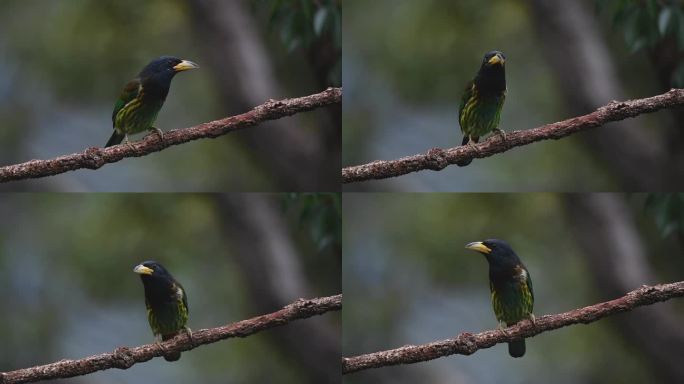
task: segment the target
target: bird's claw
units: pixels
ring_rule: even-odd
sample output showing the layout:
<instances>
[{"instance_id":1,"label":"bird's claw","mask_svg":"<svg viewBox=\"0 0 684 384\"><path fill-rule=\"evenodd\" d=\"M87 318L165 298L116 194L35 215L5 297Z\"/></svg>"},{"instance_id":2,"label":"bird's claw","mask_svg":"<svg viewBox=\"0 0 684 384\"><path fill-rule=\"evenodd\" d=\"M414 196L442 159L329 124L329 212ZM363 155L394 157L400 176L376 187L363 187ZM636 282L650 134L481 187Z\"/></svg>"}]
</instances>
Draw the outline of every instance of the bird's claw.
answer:
<instances>
[{"instance_id":1,"label":"bird's claw","mask_svg":"<svg viewBox=\"0 0 684 384\"><path fill-rule=\"evenodd\" d=\"M495 128L494 130L501 138L503 142L507 142L506 132L499 128Z\"/></svg>"},{"instance_id":2,"label":"bird's claw","mask_svg":"<svg viewBox=\"0 0 684 384\"><path fill-rule=\"evenodd\" d=\"M479 150L472 141L469 141L467 145L471 148L477 153L479 154L480 152Z\"/></svg>"},{"instance_id":3,"label":"bird's claw","mask_svg":"<svg viewBox=\"0 0 684 384\"><path fill-rule=\"evenodd\" d=\"M125 145L127 145L131 150L135 150L135 148L131 142L130 141L127 135L124 136L124 141Z\"/></svg>"},{"instance_id":4,"label":"bird's claw","mask_svg":"<svg viewBox=\"0 0 684 384\"><path fill-rule=\"evenodd\" d=\"M149 130L155 133L159 136L160 140L160 141L164 141L164 134L162 130L158 128L154 127L153 127Z\"/></svg>"},{"instance_id":5,"label":"bird's claw","mask_svg":"<svg viewBox=\"0 0 684 384\"><path fill-rule=\"evenodd\" d=\"M162 355L166 355L166 351L164 347L162 345L160 341L155 341L155 346L161 351Z\"/></svg>"},{"instance_id":6,"label":"bird's claw","mask_svg":"<svg viewBox=\"0 0 684 384\"><path fill-rule=\"evenodd\" d=\"M505 328L501 322L499 322L499 324L498 328L501 333L505 336L509 336L509 334L505 329Z\"/></svg>"},{"instance_id":7,"label":"bird's claw","mask_svg":"<svg viewBox=\"0 0 684 384\"><path fill-rule=\"evenodd\" d=\"M195 345L193 338L191 329L189 327L185 327L184 330L187 335L192 346L194 347Z\"/></svg>"},{"instance_id":8,"label":"bird's claw","mask_svg":"<svg viewBox=\"0 0 684 384\"><path fill-rule=\"evenodd\" d=\"M536 327L536 319L534 314L530 313L529 318L530 321L533 326Z\"/></svg>"}]
</instances>

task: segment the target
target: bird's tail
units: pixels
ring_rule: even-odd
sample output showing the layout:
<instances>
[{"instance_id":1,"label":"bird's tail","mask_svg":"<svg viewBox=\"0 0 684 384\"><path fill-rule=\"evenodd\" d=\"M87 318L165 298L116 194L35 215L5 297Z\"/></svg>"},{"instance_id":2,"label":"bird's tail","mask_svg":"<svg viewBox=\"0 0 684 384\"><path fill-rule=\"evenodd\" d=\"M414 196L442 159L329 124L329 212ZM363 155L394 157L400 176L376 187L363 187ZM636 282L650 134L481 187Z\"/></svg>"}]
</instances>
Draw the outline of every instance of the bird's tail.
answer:
<instances>
[{"instance_id":1,"label":"bird's tail","mask_svg":"<svg viewBox=\"0 0 684 384\"><path fill-rule=\"evenodd\" d=\"M472 161L472 159L465 159L467 160L463 160L456 162L456 166L457 165L461 167L469 165ZM469 135L464 135L462 143L462 146L468 144L470 137ZM477 143L479 139L478 137L475 137L471 140L475 143Z\"/></svg>"},{"instance_id":2,"label":"bird's tail","mask_svg":"<svg viewBox=\"0 0 684 384\"><path fill-rule=\"evenodd\" d=\"M105 146L105 148L111 146L120 144L123 140L125 136L126 135L120 133L116 130L115 129L112 135L108 141Z\"/></svg>"},{"instance_id":3,"label":"bird's tail","mask_svg":"<svg viewBox=\"0 0 684 384\"><path fill-rule=\"evenodd\" d=\"M522 340L518 340L511 342L508 343L509 355L515 358L521 357L525 354L526 350L525 339L520 339Z\"/></svg>"},{"instance_id":4,"label":"bird's tail","mask_svg":"<svg viewBox=\"0 0 684 384\"><path fill-rule=\"evenodd\" d=\"M178 352L172 352L168 353L163 356L165 360L169 362L173 362L179 360L181 356L181 351L176 351ZM163 335L162 337L162 341L165 341L173 338L176 335Z\"/></svg>"}]
</instances>

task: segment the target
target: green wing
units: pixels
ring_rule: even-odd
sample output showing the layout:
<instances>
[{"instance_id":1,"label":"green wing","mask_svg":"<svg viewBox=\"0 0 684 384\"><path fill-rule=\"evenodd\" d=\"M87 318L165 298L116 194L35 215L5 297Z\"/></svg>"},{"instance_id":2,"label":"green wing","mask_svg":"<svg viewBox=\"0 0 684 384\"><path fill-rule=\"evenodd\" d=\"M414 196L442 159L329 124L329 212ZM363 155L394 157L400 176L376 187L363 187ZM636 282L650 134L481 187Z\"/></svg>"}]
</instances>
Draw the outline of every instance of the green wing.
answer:
<instances>
[{"instance_id":1,"label":"green wing","mask_svg":"<svg viewBox=\"0 0 684 384\"><path fill-rule=\"evenodd\" d=\"M183 304L185 308L186 312L189 312L189 309L187 301L187 296L185 292L185 291L181 285L181 289L183 293L183 299L182 297Z\"/></svg>"},{"instance_id":2,"label":"green wing","mask_svg":"<svg viewBox=\"0 0 684 384\"><path fill-rule=\"evenodd\" d=\"M472 97L473 93L474 84L471 80L467 85L465 90L464 91L459 108L459 116L461 115L469 99Z\"/></svg>"},{"instance_id":3,"label":"green wing","mask_svg":"<svg viewBox=\"0 0 684 384\"><path fill-rule=\"evenodd\" d=\"M529 289L532 300L534 303L534 295L532 283L529 272L525 269L527 277L526 282L527 285Z\"/></svg>"},{"instance_id":4,"label":"green wing","mask_svg":"<svg viewBox=\"0 0 684 384\"><path fill-rule=\"evenodd\" d=\"M112 115L112 120L114 124L115 118L118 113L125 105L138 96L140 88L140 79L135 79L126 84L123 90L116 102L114 108Z\"/></svg>"}]
</instances>

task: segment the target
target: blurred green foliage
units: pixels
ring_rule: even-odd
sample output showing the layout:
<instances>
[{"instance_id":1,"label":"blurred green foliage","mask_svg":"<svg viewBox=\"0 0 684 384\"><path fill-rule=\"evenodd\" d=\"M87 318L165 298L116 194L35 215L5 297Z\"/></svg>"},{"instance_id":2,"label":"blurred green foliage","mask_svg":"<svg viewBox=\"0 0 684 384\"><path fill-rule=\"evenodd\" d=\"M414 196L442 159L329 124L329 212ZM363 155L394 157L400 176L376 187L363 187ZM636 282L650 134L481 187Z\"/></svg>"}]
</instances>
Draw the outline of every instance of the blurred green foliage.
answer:
<instances>
[{"instance_id":1,"label":"blurred green foliage","mask_svg":"<svg viewBox=\"0 0 684 384\"><path fill-rule=\"evenodd\" d=\"M680 193L674 193L672 194L650 194L647 198L645 204L649 212L653 214L656 223L663 237L675 234L684 235L684 194Z\"/></svg>"},{"instance_id":2,"label":"blurred green foliage","mask_svg":"<svg viewBox=\"0 0 684 384\"><path fill-rule=\"evenodd\" d=\"M343 314L343 354L349 355L454 337L459 332L475 332L496 327L496 321L491 307L487 275L487 261L480 255L463 248L468 242L494 238L506 239L525 263L534 281L536 315L557 313L592 304L605 298L593 272L593 259L585 255L572 228L572 215L579 215L566 205L569 195L544 193L507 194L423 193L345 193L343 232L343 280L345 303ZM451 357L418 364L358 373L345 378L344 383L375 383L452 382L455 376L469 383L547 383L552 382L575 383L642 383L653 376L642 355L635 351L615 325L613 318L583 327L568 327L530 339L525 359L510 359L504 345L478 351L476 358ZM650 215L644 209L646 194L623 195L626 206L625 217L633 217L658 281L681 280L684 264L678 239L663 239ZM609 243L596 247L611 247ZM598 222L587 225L606 225Z\"/></svg>"},{"instance_id":3,"label":"blurred green foliage","mask_svg":"<svg viewBox=\"0 0 684 384\"><path fill-rule=\"evenodd\" d=\"M308 48L317 40L328 34L332 35L337 46L341 47L341 2L337 0L323 0L319 1L305 0L271 0L271 24L279 28L282 41L286 44L290 51L303 47Z\"/></svg>"},{"instance_id":4,"label":"blurred green foliage","mask_svg":"<svg viewBox=\"0 0 684 384\"><path fill-rule=\"evenodd\" d=\"M300 227L306 228L312 240L317 246L317 251L323 251L329 249L340 249L341 243L341 195L336 193L306 194L301 194L294 193L286 195L284 202L287 210L295 212L298 217Z\"/></svg>"},{"instance_id":5,"label":"blurred green foliage","mask_svg":"<svg viewBox=\"0 0 684 384\"><path fill-rule=\"evenodd\" d=\"M312 280L317 282L319 286L335 291L341 290L341 281L333 276L341 269L342 229L341 193L333 193L312 194L308 193L302 194L291 193L282 196L284 211L290 215L292 222L296 224L296 231L306 238L305 243L313 245L311 249L307 252L302 253L301 257L306 259L304 266L312 276Z\"/></svg>"},{"instance_id":6,"label":"blurred green foliage","mask_svg":"<svg viewBox=\"0 0 684 384\"><path fill-rule=\"evenodd\" d=\"M192 60L201 65L202 69L175 80L156 124L163 131L190 126L243 112L246 107L254 104L247 89L222 80L224 70L228 77L240 76L229 59L224 68L212 67L203 27L194 10L200 2L211 8L212 2L193 0L55 0L4 0L0 9L0 119L4 125L0 133L0 164L12 164L35 158L48 158L104 144L112 131L111 113L114 103L124 85L152 59L162 55L172 55ZM282 180L287 180L262 154L268 149L248 144L251 131L210 140L201 140L150 156L110 165L95 172L71 172L57 177L14 183L4 189L90 191L288 191L314 188L293 188ZM289 55L279 39L268 36L270 3L260 2L250 11L251 0L240 0L246 9L242 16L255 32L256 42L263 48L265 64L278 74L272 85L280 91L268 97L303 95L321 88L312 84L316 79L307 65L309 57ZM321 120L328 122L326 110L297 115L293 120L299 123L281 128L320 133ZM216 55L238 56L238 52L220 52ZM281 148L267 153L287 153ZM307 135L315 140L325 135ZM310 145L328 146L327 141ZM139 140L143 135L135 135L131 140ZM279 122L265 126L282 126ZM326 31L327 22L320 27Z\"/></svg>"},{"instance_id":7,"label":"blurred green foliage","mask_svg":"<svg viewBox=\"0 0 684 384\"><path fill-rule=\"evenodd\" d=\"M675 39L677 43L678 53L673 53L680 56L684 54L684 3L678 0L597 0L596 4L599 11L612 15L612 22L616 27L620 27L623 31L625 42L631 52L635 53L644 50L651 50L668 38ZM673 74L671 80L673 86L684 87L684 62L681 62Z\"/></svg>"},{"instance_id":8,"label":"blurred green foliage","mask_svg":"<svg viewBox=\"0 0 684 384\"><path fill-rule=\"evenodd\" d=\"M280 38L291 53L299 49L311 49L325 40L329 40L337 51L341 50L342 40L342 0L255 0L259 2L270 2L271 11L270 16L270 26L279 30ZM338 59L336 64L330 68L328 75L333 84L339 84L340 60Z\"/></svg>"},{"instance_id":9,"label":"blurred green foliage","mask_svg":"<svg viewBox=\"0 0 684 384\"><path fill-rule=\"evenodd\" d=\"M477 0L441 1L345 0L343 24L343 80L347 97L343 105L343 162L345 166L366 163L372 160L397 158L435 147L443 148L458 145L461 138L458 123L458 105L466 84L475 76L483 56L488 50L501 50L507 57L506 76L508 91L501 118L501 128L507 131L526 129L570 117L559 83L542 49L529 7L525 2L510 0L487 2ZM518 191L614 190L618 179L592 153L578 136L527 146L522 150L510 151L504 156L478 160L475 167L450 167L440 172L421 172L385 180L344 185L346 191L376 190L445 191ZM627 70L627 78L642 79L646 76L632 76L632 71L642 68L631 65Z\"/></svg>"},{"instance_id":10,"label":"blurred green foliage","mask_svg":"<svg viewBox=\"0 0 684 384\"><path fill-rule=\"evenodd\" d=\"M251 214L236 207L227 214L215 205L219 195L207 194L5 194L0 204L4 219L0 224L0 306L6 310L0 320L0 372L65 358L76 358L106 351L122 345L136 345L153 341L145 313L142 286L131 268L143 260L155 260L164 264L186 289L190 308L189 326L194 329L216 326L258 315L254 309L255 295L247 281L263 279L242 268L235 253L241 242L250 240L226 231L223 221L238 215ZM170 365L156 359L131 370L111 370L69 382L131 383L150 382L254 383L271 381L272 372L278 372L278 383L303 383L308 376L295 354L286 353L289 347L275 347L279 341L273 332L264 332L247 338L216 343L184 354L179 363ZM300 220L305 211L316 212L339 211L333 206L340 196L305 197L302 202L285 207L280 204L287 194L262 195L277 215L281 215L287 230L284 234L292 244L313 296L329 295L340 286L339 258L330 256L340 250L319 253L311 233L339 239L339 234L324 234L331 225L323 220ZM319 319L335 326L339 323L333 315ZM260 231L272 230L266 224Z\"/></svg>"},{"instance_id":11,"label":"blurred green foliage","mask_svg":"<svg viewBox=\"0 0 684 384\"><path fill-rule=\"evenodd\" d=\"M0 13L3 30L12 35L5 39L6 47L25 70L33 74L35 79L53 87L59 97L69 101L78 101L84 92L91 96L112 97L112 104L123 84L135 75L142 66L163 52L179 55L192 45L191 36L182 32L189 27L178 1L152 0L141 2L133 0L109 1L78 0L72 1L29 1L7 0L2 5L13 12ZM40 13L45 22L31 22L31 28L25 28L27 20L33 20ZM75 81L76 73L79 78L86 81ZM195 52L186 56L198 57Z\"/></svg>"}]
</instances>

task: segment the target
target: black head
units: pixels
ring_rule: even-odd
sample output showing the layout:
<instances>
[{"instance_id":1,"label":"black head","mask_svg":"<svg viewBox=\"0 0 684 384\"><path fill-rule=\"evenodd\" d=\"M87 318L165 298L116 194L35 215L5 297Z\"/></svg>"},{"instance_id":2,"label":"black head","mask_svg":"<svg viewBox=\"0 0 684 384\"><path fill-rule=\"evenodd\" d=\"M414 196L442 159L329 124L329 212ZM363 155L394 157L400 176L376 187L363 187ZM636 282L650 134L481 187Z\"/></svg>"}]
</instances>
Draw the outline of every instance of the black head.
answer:
<instances>
[{"instance_id":1,"label":"black head","mask_svg":"<svg viewBox=\"0 0 684 384\"><path fill-rule=\"evenodd\" d=\"M133 271L141 276L142 282L159 282L172 283L174 280L170 273L160 264L154 261L145 261L135 267Z\"/></svg>"},{"instance_id":2,"label":"black head","mask_svg":"<svg viewBox=\"0 0 684 384\"><path fill-rule=\"evenodd\" d=\"M502 240L494 239L490 239L480 242L473 242L466 245L466 249L474 250L484 255L487 259L490 265L505 266L514 267L522 263L516 253L512 249L509 244Z\"/></svg>"},{"instance_id":3,"label":"black head","mask_svg":"<svg viewBox=\"0 0 684 384\"><path fill-rule=\"evenodd\" d=\"M176 73L188 70L199 68L199 66L191 61L179 59L180 58L169 56L163 56L154 60L144 67L142 71L140 72L139 77L144 80L152 77L163 78L168 78L170 80Z\"/></svg>"},{"instance_id":4,"label":"black head","mask_svg":"<svg viewBox=\"0 0 684 384\"><path fill-rule=\"evenodd\" d=\"M494 67L498 67L503 68L505 63L505 56L502 52L494 50L495 51L490 51L485 54L483 60L481 67L484 68Z\"/></svg>"},{"instance_id":5,"label":"black head","mask_svg":"<svg viewBox=\"0 0 684 384\"><path fill-rule=\"evenodd\" d=\"M485 54L479 71L475 80L476 84L485 92L498 92L506 90L505 75L505 57L503 53L499 51L490 51Z\"/></svg>"}]
</instances>

